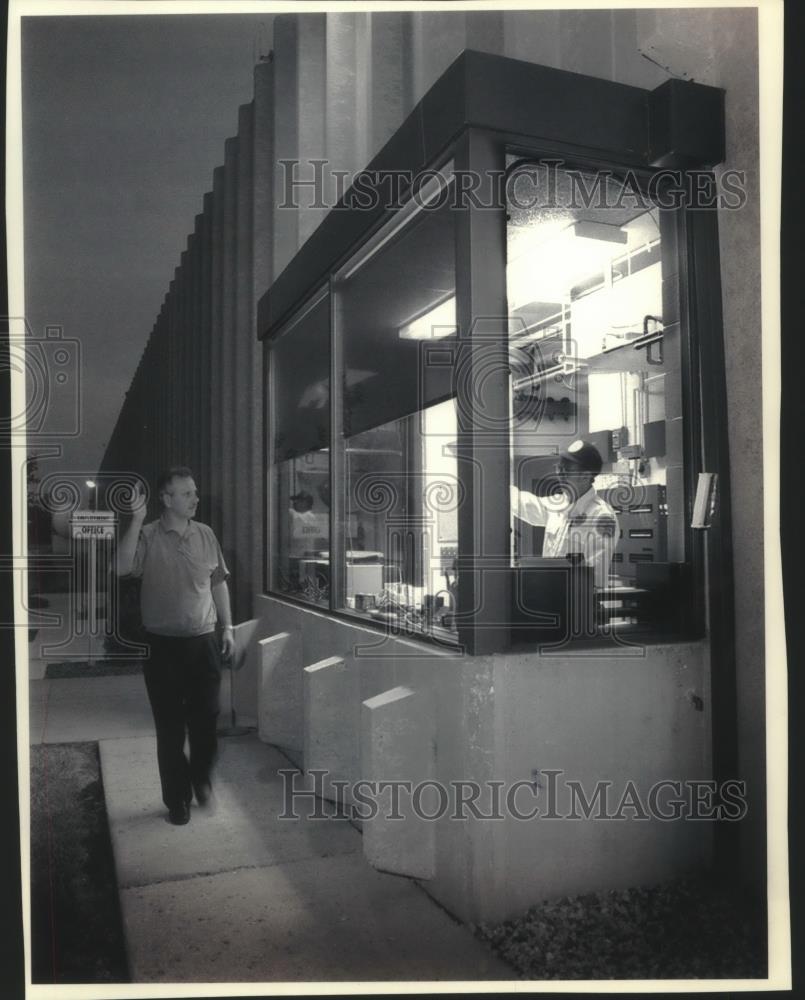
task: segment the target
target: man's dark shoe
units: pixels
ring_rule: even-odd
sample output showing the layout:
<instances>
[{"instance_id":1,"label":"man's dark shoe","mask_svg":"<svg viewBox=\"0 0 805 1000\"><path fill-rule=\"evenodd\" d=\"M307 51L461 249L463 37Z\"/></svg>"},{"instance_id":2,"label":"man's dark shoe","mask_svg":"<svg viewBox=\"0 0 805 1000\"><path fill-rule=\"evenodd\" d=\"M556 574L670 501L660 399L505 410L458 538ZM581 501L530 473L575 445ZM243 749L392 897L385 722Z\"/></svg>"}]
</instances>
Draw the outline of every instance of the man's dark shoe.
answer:
<instances>
[{"instance_id":1,"label":"man's dark shoe","mask_svg":"<svg viewBox=\"0 0 805 1000\"><path fill-rule=\"evenodd\" d=\"M210 783L207 782L195 788L195 796L199 807L209 813L214 813L217 806L216 800Z\"/></svg>"},{"instance_id":2,"label":"man's dark shoe","mask_svg":"<svg viewBox=\"0 0 805 1000\"><path fill-rule=\"evenodd\" d=\"M184 825L188 823L190 818L190 808L188 803L182 803L169 809L169 822L174 825Z\"/></svg>"}]
</instances>

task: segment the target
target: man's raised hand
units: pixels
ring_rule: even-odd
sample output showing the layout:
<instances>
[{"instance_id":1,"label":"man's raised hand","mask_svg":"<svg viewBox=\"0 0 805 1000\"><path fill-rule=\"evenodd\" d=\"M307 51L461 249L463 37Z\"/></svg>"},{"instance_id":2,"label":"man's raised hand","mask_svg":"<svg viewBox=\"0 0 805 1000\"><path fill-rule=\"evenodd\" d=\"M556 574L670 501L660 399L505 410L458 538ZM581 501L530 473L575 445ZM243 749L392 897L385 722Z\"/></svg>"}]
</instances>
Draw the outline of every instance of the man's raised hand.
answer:
<instances>
[{"instance_id":1,"label":"man's raised hand","mask_svg":"<svg viewBox=\"0 0 805 1000\"><path fill-rule=\"evenodd\" d=\"M131 511L132 519L136 522L142 523L146 517L147 507L147 501L145 492L140 481L136 481L132 489Z\"/></svg>"}]
</instances>

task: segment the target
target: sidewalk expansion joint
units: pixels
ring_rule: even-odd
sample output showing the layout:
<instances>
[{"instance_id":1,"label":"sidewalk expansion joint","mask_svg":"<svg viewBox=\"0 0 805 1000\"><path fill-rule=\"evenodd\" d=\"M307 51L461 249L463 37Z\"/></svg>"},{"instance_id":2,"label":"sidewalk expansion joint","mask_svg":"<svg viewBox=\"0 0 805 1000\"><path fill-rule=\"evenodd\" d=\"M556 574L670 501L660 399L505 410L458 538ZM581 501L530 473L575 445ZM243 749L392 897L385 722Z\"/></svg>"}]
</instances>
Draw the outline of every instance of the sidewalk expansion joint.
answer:
<instances>
[{"instance_id":1,"label":"sidewalk expansion joint","mask_svg":"<svg viewBox=\"0 0 805 1000\"><path fill-rule=\"evenodd\" d=\"M303 864L321 860L325 860L359 853L359 849L324 854L319 854L309 857L281 861L235 866L231 868L225 868L174 875L152 881L123 883L118 886L120 891L140 889L203 878L232 874L242 871L250 871Z\"/></svg>"}]
</instances>

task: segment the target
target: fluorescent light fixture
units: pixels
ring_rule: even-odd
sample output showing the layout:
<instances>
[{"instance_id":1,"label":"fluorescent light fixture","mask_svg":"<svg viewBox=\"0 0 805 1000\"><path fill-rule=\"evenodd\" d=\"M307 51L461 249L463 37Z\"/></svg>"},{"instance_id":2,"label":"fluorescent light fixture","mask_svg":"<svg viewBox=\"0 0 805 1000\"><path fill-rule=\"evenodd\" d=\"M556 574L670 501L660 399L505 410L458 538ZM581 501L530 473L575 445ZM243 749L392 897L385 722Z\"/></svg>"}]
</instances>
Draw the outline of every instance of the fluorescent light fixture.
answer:
<instances>
[{"instance_id":1,"label":"fluorescent light fixture","mask_svg":"<svg viewBox=\"0 0 805 1000\"><path fill-rule=\"evenodd\" d=\"M568 301L570 289L584 279L607 268L620 247L628 243L629 234L619 226L590 220L576 220L565 226L555 235L527 249L515 259L510 261L507 271L509 305L511 310L532 301Z\"/></svg>"},{"instance_id":2,"label":"fluorescent light fixture","mask_svg":"<svg viewBox=\"0 0 805 1000\"><path fill-rule=\"evenodd\" d=\"M456 323L456 302L455 297L451 297L427 312L401 327L398 334L401 339L416 340L434 340L456 335L457 330Z\"/></svg>"},{"instance_id":3,"label":"fluorescent light fixture","mask_svg":"<svg viewBox=\"0 0 805 1000\"><path fill-rule=\"evenodd\" d=\"M589 220L577 220L572 226L573 234L576 239L594 240L600 242L624 245L628 243L628 233L617 225Z\"/></svg>"}]
</instances>

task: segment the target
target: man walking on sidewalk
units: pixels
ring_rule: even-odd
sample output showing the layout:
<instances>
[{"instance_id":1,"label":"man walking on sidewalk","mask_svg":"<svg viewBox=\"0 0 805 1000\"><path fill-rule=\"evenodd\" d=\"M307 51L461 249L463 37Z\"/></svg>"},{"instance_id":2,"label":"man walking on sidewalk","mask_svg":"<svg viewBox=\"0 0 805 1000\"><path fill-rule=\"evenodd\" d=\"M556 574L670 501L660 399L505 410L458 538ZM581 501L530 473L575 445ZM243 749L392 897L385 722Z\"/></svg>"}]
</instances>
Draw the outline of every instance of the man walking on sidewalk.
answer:
<instances>
[{"instance_id":1,"label":"man walking on sidewalk","mask_svg":"<svg viewBox=\"0 0 805 1000\"><path fill-rule=\"evenodd\" d=\"M158 762L163 801L169 809L169 821L177 826L188 823L193 792L199 806L212 805L211 775L217 749L216 731L221 673L221 656L228 657L235 651L227 579L229 575L218 540L210 527L193 520L199 498L191 469L179 465L161 473L157 485L162 515L145 526L146 500L139 491L132 508L132 522L119 543L116 574L141 577L141 613L151 654L143 669L156 729ZM190 761L184 754L185 735L189 739ZM223 627L222 640L216 634L217 624Z\"/></svg>"}]
</instances>

